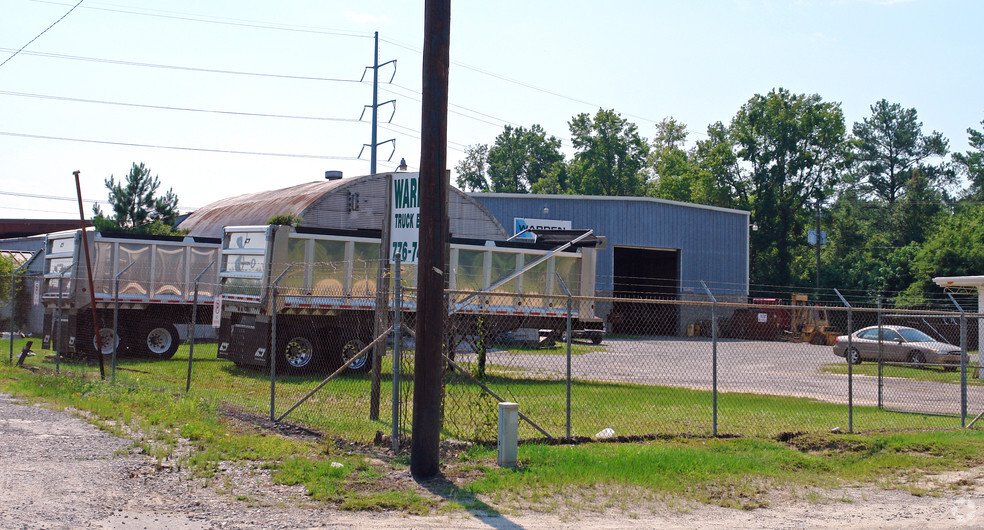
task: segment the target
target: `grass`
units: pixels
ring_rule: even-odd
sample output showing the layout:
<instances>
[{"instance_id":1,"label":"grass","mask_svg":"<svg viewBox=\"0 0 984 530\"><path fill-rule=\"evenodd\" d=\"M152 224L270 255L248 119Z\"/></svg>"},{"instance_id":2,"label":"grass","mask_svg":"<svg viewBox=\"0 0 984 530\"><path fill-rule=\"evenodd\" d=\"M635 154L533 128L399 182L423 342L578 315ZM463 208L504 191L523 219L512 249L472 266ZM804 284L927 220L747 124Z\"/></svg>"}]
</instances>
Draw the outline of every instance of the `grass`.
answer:
<instances>
[{"instance_id":1,"label":"grass","mask_svg":"<svg viewBox=\"0 0 984 530\"><path fill-rule=\"evenodd\" d=\"M712 434L712 395L709 391L662 386L575 380L571 392L571 432L573 436L591 436L605 428L613 428L617 435L672 434ZM368 399L373 385L368 374L344 375L334 380L291 413L286 420L361 443L372 441L378 432L391 433L391 356L383 358L383 376L380 383L380 412L377 420L368 418ZM827 403L811 399L731 392L718 394L718 433L748 436L775 436L782 432L828 430L835 427L847 430L848 411L846 405ZM189 395L214 404L225 403L252 414L269 417L271 396L268 372L241 368L215 357L215 344L197 345ZM521 403L521 411L554 437L566 436L567 383L557 374L535 374L522 366L488 365L484 383L505 400ZM472 440L494 440L497 432L497 401L468 378L451 373L447 376L444 436ZM184 344L172 360L163 362L138 358L120 359L115 379L123 385L151 388L169 394L184 395L188 365L188 347ZM960 424L952 418L892 413L872 407L854 407L855 426L866 429L949 428ZM279 416L322 381L323 375L277 377L274 415ZM403 402L412 400L412 364L405 363L403 379L410 384L400 390ZM62 363L62 371L93 373L94 366L70 362ZM521 422L520 437L537 438L543 435L527 423ZM44 362L43 354L28 360L31 365L53 368L53 363ZM409 429L409 416L401 426L406 436ZM928 375L950 378L953 374L934 372Z\"/></svg>"},{"instance_id":2,"label":"grass","mask_svg":"<svg viewBox=\"0 0 984 530\"><path fill-rule=\"evenodd\" d=\"M489 513L532 510L575 514L599 509L636 513L655 502L697 502L746 509L769 505L776 491L796 492L802 498L824 501L838 497L830 489L866 484L932 494L918 480L936 472L984 465L984 436L978 431L957 431L958 419L887 412L869 407L855 407L854 417L863 434L828 433L833 426L846 430L847 406L806 399L722 392L718 397L719 433L741 437L711 438L711 393L683 388L577 381L572 392L574 436L590 436L608 426L618 435L651 434L629 443L588 443L572 445L521 444L518 469L497 468L495 447L480 444L444 457L445 473L454 482L438 492L442 502L405 479L408 461L366 444L377 432L390 433L388 398L392 389L386 376L382 382L380 420L366 418L371 382L367 375L343 376L287 417L289 422L318 431L326 436L285 436L269 423L270 387L267 373L241 369L215 357L213 344L196 347L191 393L184 392L188 353L184 345L173 360L121 359L114 383L99 380L97 368L75 362L62 363L60 376L41 355L27 359L32 372L0 363L0 389L59 407L89 412L103 428L135 439L135 444L157 460L174 459L200 479L223 485L219 462L236 462L268 469L276 483L302 486L312 501L352 510L395 510L408 513L467 510ZM491 364L484 382L506 398L520 401L522 411L557 437L565 434L566 385L563 381L538 379ZM449 376L444 437L495 439L495 400L464 379ZM322 377L291 376L277 379L277 413L315 386ZM520 437L543 437L521 422ZM230 495L251 504L257 500L228 488ZM18 338L14 345L16 354L24 342ZM0 354L10 345L0 340Z\"/></svg>"},{"instance_id":3,"label":"grass","mask_svg":"<svg viewBox=\"0 0 984 530\"><path fill-rule=\"evenodd\" d=\"M957 384L961 384L961 375L958 364L955 371L945 371L941 366L929 366L921 368L916 368L900 363L882 364L882 377L902 378L913 380ZM878 362L862 362L861 364L852 366L852 374L878 377ZM849 372L847 362L836 362L821 366L821 372L845 375ZM968 385L984 385L984 381L973 378L973 372L977 365L976 363L968 363L967 374Z\"/></svg>"},{"instance_id":4,"label":"grass","mask_svg":"<svg viewBox=\"0 0 984 530\"><path fill-rule=\"evenodd\" d=\"M863 435L831 434L801 435L784 442L766 439L685 439L629 444L594 444L573 446L521 445L517 470L482 466L482 477L470 483L466 491L530 510L544 505L552 510L586 510L600 503L618 509L620 503L637 508L652 499L678 498L747 510L768 505L772 491L821 488L828 489L867 483L888 487L903 487L917 494L923 493L918 479L955 467L968 467L984 464L984 436L977 432L949 431ZM491 449L474 448L462 460L483 463L495 457Z\"/></svg>"}]
</instances>

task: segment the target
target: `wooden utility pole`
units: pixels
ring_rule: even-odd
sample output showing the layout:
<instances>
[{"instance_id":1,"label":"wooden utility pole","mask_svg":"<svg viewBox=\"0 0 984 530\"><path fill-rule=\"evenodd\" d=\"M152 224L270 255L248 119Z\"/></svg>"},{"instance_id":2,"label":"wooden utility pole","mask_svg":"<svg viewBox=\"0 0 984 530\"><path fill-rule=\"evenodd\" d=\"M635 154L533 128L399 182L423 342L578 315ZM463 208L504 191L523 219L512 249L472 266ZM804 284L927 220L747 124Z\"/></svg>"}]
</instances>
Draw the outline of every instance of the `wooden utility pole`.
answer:
<instances>
[{"instance_id":1,"label":"wooden utility pole","mask_svg":"<svg viewBox=\"0 0 984 530\"><path fill-rule=\"evenodd\" d=\"M446 164L450 17L450 0L425 0L420 173L420 212L417 310L411 457L411 473L416 480L426 480L440 475L439 449L442 407L443 381L442 351L444 334L444 290L446 271L444 247L448 237Z\"/></svg>"},{"instance_id":2,"label":"wooden utility pole","mask_svg":"<svg viewBox=\"0 0 984 530\"><path fill-rule=\"evenodd\" d=\"M103 354L102 339L98 322L96 307L95 292L95 287L93 279L90 254L86 230L86 224L80 184L80 171L76 169L73 173L75 178L80 216L80 226L86 263L86 268L90 298L90 305L93 324L93 338L97 353L99 364L101 378L105 380L105 374ZM113 336L113 341L117 338Z\"/></svg>"}]
</instances>

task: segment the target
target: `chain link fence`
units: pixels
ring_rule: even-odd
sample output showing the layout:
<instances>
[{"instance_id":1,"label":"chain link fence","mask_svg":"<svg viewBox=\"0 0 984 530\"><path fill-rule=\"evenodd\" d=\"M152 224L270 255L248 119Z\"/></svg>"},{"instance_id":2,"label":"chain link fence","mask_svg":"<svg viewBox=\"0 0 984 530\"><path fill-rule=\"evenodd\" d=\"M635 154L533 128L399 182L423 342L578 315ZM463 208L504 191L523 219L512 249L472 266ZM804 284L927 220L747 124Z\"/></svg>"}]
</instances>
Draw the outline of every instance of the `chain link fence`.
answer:
<instances>
[{"instance_id":1,"label":"chain link fence","mask_svg":"<svg viewBox=\"0 0 984 530\"><path fill-rule=\"evenodd\" d=\"M795 296L752 303L734 293L716 296L712 288L695 289L681 300L525 294L509 284L494 292L448 289L445 352L443 437L493 442L497 434L497 405L501 400L519 403L521 439L611 436L712 435L776 436L784 432L899 430L972 426L984 407L978 340L981 315L956 304L953 310L892 308L873 303L798 300ZM137 303L135 294L148 270L130 269L112 279L97 279L96 293L112 293L97 304L106 380L209 401L230 415L248 421L297 426L355 441L405 447L411 430L416 296L412 266L395 267L384 275L381 292L374 260L318 264L312 272L291 268L268 289L230 281L220 287L208 275L188 280L187 295L151 293L164 303ZM63 307L42 295L51 288L39 274L2 277L1 350L8 365L22 361L40 370L98 376L90 307ZM586 334L577 316L589 308L605 322L605 334ZM242 310L226 331L213 327L232 303ZM249 349L256 363L229 360L228 348ZM350 286L331 281L336 271L359 270ZM311 291L303 291L297 273L322 278ZM221 288L224 307L214 305Z\"/></svg>"}]
</instances>

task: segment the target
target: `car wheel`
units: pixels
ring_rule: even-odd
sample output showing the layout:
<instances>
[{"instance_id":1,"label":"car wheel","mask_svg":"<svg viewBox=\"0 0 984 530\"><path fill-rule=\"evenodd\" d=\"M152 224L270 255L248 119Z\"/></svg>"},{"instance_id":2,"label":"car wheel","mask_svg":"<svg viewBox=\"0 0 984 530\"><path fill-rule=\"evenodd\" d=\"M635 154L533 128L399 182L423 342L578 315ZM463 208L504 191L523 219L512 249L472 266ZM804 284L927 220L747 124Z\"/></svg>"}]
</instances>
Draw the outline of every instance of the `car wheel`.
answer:
<instances>
[{"instance_id":1,"label":"car wheel","mask_svg":"<svg viewBox=\"0 0 984 530\"><path fill-rule=\"evenodd\" d=\"M170 324L149 325L142 334L143 342L141 345L147 354L151 357L164 360L171 359L177 351L180 341L178 332L174 325Z\"/></svg>"},{"instance_id":2,"label":"car wheel","mask_svg":"<svg viewBox=\"0 0 984 530\"><path fill-rule=\"evenodd\" d=\"M316 365L318 345L317 338L311 333L295 330L288 330L283 342L278 341L278 353L276 361L278 366L288 373L298 374L307 373L313 370Z\"/></svg>"},{"instance_id":3,"label":"car wheel","mask_svg":"<svg viewBox=\"0 0 984 530\"><path fill-rule=\"evenodd\" d=\"M860 352L857 348L853 347L847 351L847 357L848 361L852 364L857 365L861 364L862 360Z\"/></svg>"},{"instance_id":4,"label":"car wheel","mask_svg":"<svg viewBox=\"0 0 984 530\"><path fill-rule=\"evenodd\" d=\"M921 351L914 350L909 353L907 357L907 361L911 367L916 368L921 368L926 363L925 356Z\"/></svg>"},{"instance_id":5,"label":"car wheel","mask_svg":"<svg viewBox=\"0 0 984 530\"><path fill-rule=\"evenodd\" d=\"M336 350L338 353L342 364L347 362L365 348L367 343L360 338L351 334L346 335L342 335L342 338L338 340ZM349 365L348 372L360 373L368 371L371 367L372 352L368 352Z\"/></svg>"}]
</instances>

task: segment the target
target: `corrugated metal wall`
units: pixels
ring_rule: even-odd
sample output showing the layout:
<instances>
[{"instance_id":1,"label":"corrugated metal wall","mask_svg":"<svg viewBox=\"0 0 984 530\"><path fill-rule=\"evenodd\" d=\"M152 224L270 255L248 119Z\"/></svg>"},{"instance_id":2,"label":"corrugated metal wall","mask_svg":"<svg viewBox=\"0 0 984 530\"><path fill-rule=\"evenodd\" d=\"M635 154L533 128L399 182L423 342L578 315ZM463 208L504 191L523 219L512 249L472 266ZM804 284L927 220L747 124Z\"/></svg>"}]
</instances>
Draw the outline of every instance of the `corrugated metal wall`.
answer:
<instances>
[{"instance_id":1,"label":"corrugated metal wall","mask_svg":"<svg viewBox=\"0 0 984 530\"><path fill-rule=\"evenodd\" d=\"M385 186L388 179L384 173L376 175L351 179L331 193L327 193L307 207L302 214L305 226L348 229L379 229L386 213L385 202ZM508 237L504 229L486 209L472 198L456 189L451 189L448 194L449 200L448 213L451 236L458 237L500 240ZM357 194L357 209L349 209L349 201L353 194Z\"/></svg>"},{"instance_id":2,"label":"corrugated metal wall","mask_svg":"<svg viewBox=\"0 0 984 530\"><path fill-rule=\"evenodd\" d=\"M748 294L748 240L749 212L643 198L500 194L472 194L473 198L484 205L510 232L516 217L543 219L571 220L573 228L590 228L608 239L608 247L599 253L598 268L599 290L610 292L613 273L613 246L629 246L680 250L680 293L703 294L699 281L704 280L716 294ZM544 214L544 208L548 208L550 213Z\"/></svg>"}]
</instances>

